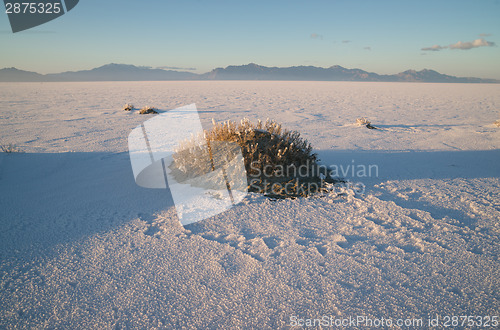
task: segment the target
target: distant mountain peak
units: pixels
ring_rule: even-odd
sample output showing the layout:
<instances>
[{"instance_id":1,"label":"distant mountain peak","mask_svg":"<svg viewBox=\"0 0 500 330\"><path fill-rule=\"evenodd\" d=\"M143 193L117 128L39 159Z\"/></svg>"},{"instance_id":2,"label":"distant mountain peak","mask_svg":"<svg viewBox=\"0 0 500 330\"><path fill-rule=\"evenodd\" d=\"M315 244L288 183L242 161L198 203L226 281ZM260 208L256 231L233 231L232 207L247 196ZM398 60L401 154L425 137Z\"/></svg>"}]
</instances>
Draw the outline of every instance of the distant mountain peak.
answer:
<instances>
[{"instance_id":1,"label":"distant mountain peak","mask_svg":"<svg viewBox=\"0 0 500 330\"><path fill-rule=\"evenodd\" d=\"M0 82L19 82L32 81L34 82L43 81L44 76L35 72L32 72L18 69L14 67L9 67L11 68L6 68L0 69Z\"/></svg>"},{"instance_id":2,"label":"distant mountain peak","mask_svg":"<svg viewBox=\"0 0 500 330\"><path fill-rule=\"evenodd\" d=\"M500 83L500 80L473 78L465 78L446 75L430 69L424 69L420 71L410 70L391 75L381 75L355 68L351 69L345 68L339 65L334 65L327 68L312 66L272 67L263 66L252 62L244 65L231 65L224 68L217 68L205 74L197 74L190 72L168 70L128 64L109 63L99 67L88 70L43 75L33 72L20 70L15 67L0 69L0 81L10 82L33 81L153 81L176 80L290 80L323 81L360 81L423 82L474 83Z\"/></svg>"},{"instance_id":3,"label":"distant mountain peak","mask_svg":"<svg viewBox=\"0 0 500 330\"><path fill-rule=\"evenodd\" d=\"M93 70L138 70L151 69L147 67L142 67L129 64L124 64L111 63L92 69Z\"/></svg>"}]
</instances>

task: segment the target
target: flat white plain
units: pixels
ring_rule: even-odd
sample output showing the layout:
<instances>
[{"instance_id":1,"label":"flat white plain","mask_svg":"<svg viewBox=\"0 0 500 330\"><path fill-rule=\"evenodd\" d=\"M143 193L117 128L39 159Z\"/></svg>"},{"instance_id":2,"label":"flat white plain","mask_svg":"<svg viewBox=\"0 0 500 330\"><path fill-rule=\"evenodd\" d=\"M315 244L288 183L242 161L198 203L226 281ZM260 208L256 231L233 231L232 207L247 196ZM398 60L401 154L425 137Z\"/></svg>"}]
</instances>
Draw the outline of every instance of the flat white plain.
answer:
<instances>
[{"instance_id":1,"label":"flat white plain","mask_svg":"<svg viewBox=\"0 0 500 330\"><path fill-rule=\"evenodd\" d=\"M294 317L306 319L363 317L375 319L423 319L456 315L498 316L500 187L500 131L494 124L500 108L500 85L324 82L108 82L104 83L32 83L0 84L0 142L18 144L26 153L0 155L0 327L108 328L112 327L165 328L181 327L272 328L289 326ZM178 224L168 191L136 187L127 154L127 136L131 129L151 117L121 110L124 103L133 103L138 109L149 104L163 111L196 102L203 124L209 127L212 121L272 118L299 132L311 142L325 165L377 165L379 176L346 175L349 180L366 184L366 193L333 199L329 197L273 201L253 194L231 210L185 228ZM358 117L367 117L378 130L369 130L354 123Z\"/></svg>"}]
</instances>

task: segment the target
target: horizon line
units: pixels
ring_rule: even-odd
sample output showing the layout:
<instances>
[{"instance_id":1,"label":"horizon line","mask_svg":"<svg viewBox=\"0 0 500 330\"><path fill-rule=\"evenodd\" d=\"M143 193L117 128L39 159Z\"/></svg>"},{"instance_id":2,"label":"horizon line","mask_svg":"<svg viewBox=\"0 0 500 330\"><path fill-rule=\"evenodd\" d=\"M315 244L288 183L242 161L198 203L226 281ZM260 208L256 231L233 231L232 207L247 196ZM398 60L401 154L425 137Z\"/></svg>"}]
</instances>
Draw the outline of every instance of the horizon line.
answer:
<instances>
[{"instance_id":1,"label":"horizon line","mask_svg":"<svg viewBox=\"0 0 500 330\"><path fill-rule=\"evenodd\" d=\"M1 68L0 71L12 69L27 73L35 74L42 77L47 77L64 74L88 72L94 70L110 66L122 66L133 67L138 69L155 71L156 70L160 71L190 75L192 79L162 79L158 81L176 80L209 80L208 75L217 70L226 70L229 68L234 68L252 66L269 69L315 68L326 70L334 68L344 69L350 71L354 71L358 70L368 74L372 74L382 78L396 77L404 73L412 73L433 72L451 79L470 79L477 80L476 83L500 83L500 79L490 78L485 78L457 76L441 73L433 69L424 68L418 71L415 69L409 69L393 74L381 74L371 71L367 71L360 68L347 68L337 64L326 67L321 66L309 65L275 66L267 66L258 64L254 62L239 65L233 64L222 67L217 67L209 71L202 73L191 72L195 68L179 68L172 66L164 66L158 67L121 63L116 63L112 62L88 69L73 71L64 71L56 73L39 73L35 71L29 71L12 66ZM336 80L314 79L296 79L299 81L377 81L364 78L357 80ZM433 82L422 80L406 80L409 82ZM271 80L282 81L282 79L247 79L250 80ZM244 79L211 79L214 80L246 80ZM129 81L146 81L148 80L132 80ZM284 79L285 81L290 81L294 79ZM129 80L117 80L119 81L127 81ZM154 79L149 81L156 81ZM109 80L112 81L118 81L116 80ZM197 79L195 77L202 78Z\"/></svg>"}]
</instances>

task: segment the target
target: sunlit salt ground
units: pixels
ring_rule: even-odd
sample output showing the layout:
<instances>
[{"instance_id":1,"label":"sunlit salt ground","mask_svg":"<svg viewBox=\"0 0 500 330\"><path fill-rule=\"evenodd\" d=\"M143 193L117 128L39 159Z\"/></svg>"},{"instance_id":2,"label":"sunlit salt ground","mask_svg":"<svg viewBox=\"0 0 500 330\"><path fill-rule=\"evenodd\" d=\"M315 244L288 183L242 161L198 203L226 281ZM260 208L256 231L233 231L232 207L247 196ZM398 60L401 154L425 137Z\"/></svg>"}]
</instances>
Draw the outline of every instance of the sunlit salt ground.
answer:
<instances>
[{"instance_id":1,"label":"sunlit salt ground","mask_svg":"<svg viewBox=\"0 0 500 330\"><path fill-rule=\"evenodd\" d=\"M362 328L382 319L428 328L428 319L439 317L440 327L452 316L471 315L493 324L493 316L499 315L500 129L491 124L500 117L500 85L322 82L112 82L108 83L40 83L0 84L0 141L19 145L26 153L0 154L0 328L77 328L275 328L301 324L334 325L336 321L358 318L355 327ZM140 188L135 184L127 152L127 136L132 129L150 117L120 110L126 102L139 107L150 105L164 111L196 102L204 126L209 127L212 117L217 121L272 118L299 132L310 141L324 163L344 170L345 178L367 186L363 194L275 201L253 194L228 211L184 228L178 223L168 191ZM378 130L353 125L358 117L367 117ZM370 178L356 171L373 164Z\"/></svg>"}]
</instances>

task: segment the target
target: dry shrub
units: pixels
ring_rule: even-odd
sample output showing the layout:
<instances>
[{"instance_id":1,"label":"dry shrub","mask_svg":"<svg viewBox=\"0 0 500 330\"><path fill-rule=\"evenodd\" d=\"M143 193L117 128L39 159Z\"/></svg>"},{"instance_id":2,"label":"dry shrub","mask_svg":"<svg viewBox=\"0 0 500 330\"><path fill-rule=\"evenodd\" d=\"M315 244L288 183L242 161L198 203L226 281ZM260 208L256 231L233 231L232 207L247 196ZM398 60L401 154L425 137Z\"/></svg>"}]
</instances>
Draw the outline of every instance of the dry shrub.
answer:
<instances>
[{"instance_id":1,"label":"dry shrub","mask_svg":"<svg viewBox=\"0 0 500 330\"><path fill-rule=\"evenodd\" d=\"M365 126L369 124L371 124L371 123L367 118L363 117L359 118L356 119L356 124L360 126Z\"/></svg>"},{"instance_id":2,"label":"dry shrub","mask_svg":"<svg viewBox=\"0 0 500 330\"><path fill-rule=\"evenodd\" d=\"M0 151L6 153L19 153L23 152L23 150L14 144L10 143L8 144L0 144Z\"/></svg>"},{"instance_id":3,"label":"dry shrub","mask_svg":"<svg viewBox=\"0 0 500 330\"><path fill-rule=\"evenodd\" d=\"M249 191L258 192L274 197L280 198L306 196L319 191L325 181L334 182L330 179L325 167L319 167L317 154L313 153L311 145L305 139L301 138L299 132L286 130L278 123L269 119L264 122L259 121L255 124L245 118L238 123L231 121L219 123L213 122L213 127L201 135L181 143L174 158L174 163L171 169L186 177L194 177L208 172L219 165L213 163L220 161L228 161L241 151L247 175Z\"/></svg>"},{"instance_id":4,"label":"dry shrub","mask_svg":"<svg viewBox=\"0 0 500 330\"><path fill-rule=\"evenodd\" d=\"M124 105L123 110L126 111L130 111L134 109L134 105L132 104L127 103L127 104Z\"/></svg>"},{"instance_id":5,"label":"dry shrub","mask_svg":"<svg viewBox=\"0 0 500 330\"><path fill-rule=\"evenodd\" d=\"M500 120L498 120L494 122L494 126L495 125L498 127L500 127Z\"/></svg>"},{"instance_id":6,"label":"dry shrub","mask_svg":"<svg viewBox=\"0 0 500 330\"><path fill-rule=\"evenodd\" d=\"M148 106L144 107L139 111L139 114L158 114L158 112L156 108Z\"/></svg>"},{"instance_id":7,"label":"dry shrub","mask_svg":"<svg viewBox=\"0 0 500 330\"><path fill-rule=\"evenodd\" d=\"M369 129L377 129L376 127L372 126L370 121L366 118L365 117L361 117L356 119L356 124L359 126L364 126L368 128Z\"/></svg>"}]
</instances>

